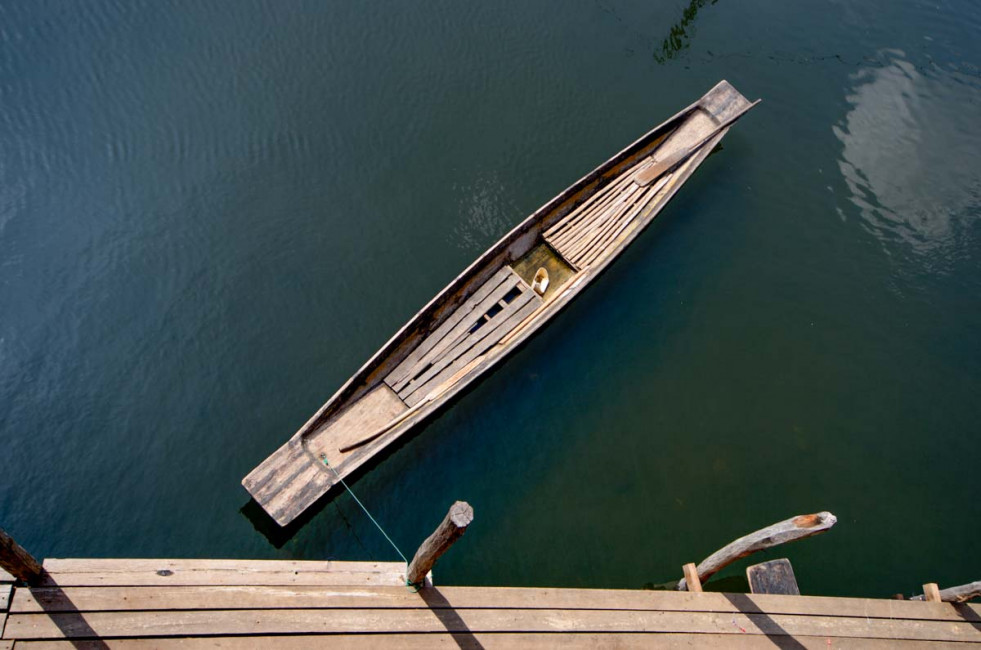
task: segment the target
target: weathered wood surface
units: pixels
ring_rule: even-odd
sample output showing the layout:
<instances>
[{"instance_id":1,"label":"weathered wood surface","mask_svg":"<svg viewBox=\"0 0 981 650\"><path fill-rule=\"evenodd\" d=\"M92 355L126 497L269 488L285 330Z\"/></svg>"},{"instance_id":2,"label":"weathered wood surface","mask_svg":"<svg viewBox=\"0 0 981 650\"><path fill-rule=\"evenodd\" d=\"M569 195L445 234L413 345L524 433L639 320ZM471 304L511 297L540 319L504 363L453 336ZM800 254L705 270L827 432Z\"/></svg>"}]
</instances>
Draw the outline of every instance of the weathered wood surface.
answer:
<instances>
[{"instance_id":1,"label":"weathered wood surface","mask_svg":"<svg viewBox=\"0 0 981 650\"><path fill-rule=\"evenodd\" d=\"M0 567L16 579L31 583L36 581L41 575L41 564L0 527Z\"/></svg>"},{"instance_id":2,"label":"weathered wood surface","mask_svg":"<svg viewBox=\"0 0 981 650\"><path fill-rule=\"evenodd\" d=\"M409 590L402 583L377 586L363 585L357 576L390 574L396 563L210 560L54 560L45 561L45 570L59 585L16 589L2 636L25 648L231 648L275 647L280 648L344 647L371 645L412 648L431 647L686 647L749 648L764 647L849 648L935 648L950 643L981 643L981 605L795 596L648 591L455 587ZM147 572L163 580L189 573L227 578L228 574L275 582L271 584L146 585ZM310 572L331 573L354 580L342 585L296 585L295 578ZM67 586L59 581L65 576L107 576L116 586Z\"/></svg>"},{"instance_id":3,"label":"weathered wood surface","mask_svg":"<svg viewBox=\"0 0 981 650\"><path fill-rule=\"evenodd\" d=\"M927 583L923 585L924 599L929 602L942 602L939 589L937 583Z\"/></svg>"},{"instance_id":4,"label":"weathered wood surface","mask_svg":"<svg viewBox=\"0 0 981 650\"><path fill-rule=\"evenodd\" d=\"M14 582L15 578L0 567L0 584Z\"/></svg>"},{"instance_id":5,"label":"weathered wood surface","mask_svg":"<svg viewBox=\"0 0 981 650\"><path fill-rule=\"evenodd\" d=\"M806 635L833 638L849 637L935 641L981 642L981 631L969 622L927 621L902 621L840 617L793 616L752 612L726 613L604 610L514 609L502 604L499 608L453 609L440 616L439 611L424 607L396 609L197 610L86 612L83 617L73 613L15 614L9 617L4 635L10 639L48 639L95 635L106 638L150 636L168 637L289 634L453 633L498 632L651 632L699 634L725 633L782 636Z\"/></svg>"},{"instance_id":6,"label":"weathered wood surface","mask_svg":"<svg viewBox=\"0 0 981 650\"><path fill-rule=\"evenodd\" d=\"M981 598L981 580L966 584L938 591L938 596L940 601L947 602L962 603L977 598ZM926 599L924 594L914 596L910 599L921 601Z\"/></svg>"},{"instance_id":7,"label":"weathered wood surface","mask_svg":"<svg viewBox=\"0 0 981 650\"><path fill-rule=\"evenodd\" d=\"M457 501L450 508L444 519L437 528L419 547L408 567L407 579L410 584L422 584L426 576L432 569L436 562L450 547L457 540L463 535L473 520L474 514L472 507L467 502Z\"/></svg>"},{"instance_id":8,"label":"weathered wood surface","mask_svg":"<svg viewBox=\"0 0 981 650\"><path fill-rule=\"evenodd\" d=\"M746 567L746 574L750 587L751 593L757 594L801 595L791 563L788 559L782 558Z\"/></svg>"},{"instance_id":9,"label":"weathered wood surface","mask_svg":"<svg viewBox=\"0 0 981 650\"><path fill-rule=\"evenodd\" d=\"M316 463L317 454L304 447L304 441L323 427L324 423L388 377L402 381L424 352L420 344L439 328L447 327L447 320L504 268L542 243L542 236L570 214L586 205L610 185L625 180L624 174L648 159L659 146L690 146L735 111L743 110L750 103L724 80L699 100L649 132L548 202L495 244L445 288L390 339L348 382L309 419L291 439L244 479L242 483L279 525L287 525L333 486L335 478ZM341 477L349 475L428 417L498 363L575 298L651 222L726 133L725 128L683 162L661 192L622 227L604 231L603 245L584 250L592 265L583 282L574 281L532 312L508 317L508 330L496 343L473 348L402 400L410 407L423 404L398 424L368 443L351 449L339 463L330 463ZM290 494L283 498L266 488L272 479Z\"/></svg>"},{"instance_id":10,"label":"weathered wood surface","mask_svg":"<svg viewBox=\"0 0 981 650\"><path fill-rule=\"evenodd\" d=\"M925 641L836 638L830 647L827 638L802 636L774 637L756 635L708 634L693 635L673 633L548 633L477 633L386 634L374 634L367 641L364 635L332 634L329 638L321 635L175 638L113 640L110 647L114 650L138 650L161 649L200 650L218 648L275 648L279 650L322 650L327 644L333 650L362 649L366 647L390 648L398 650L416 650L433 648L466 649L477 650L484 648L551 650L555 648L574 650L593 650L597 648L687 650L695 647L710 650L771 650L782 647L807 650L856 650L936 650L943 648L967 650L975 645ZM55 640L51 641L19 641L16 647L27 650L106 650L100 642Z\"/></svg>"},{"instance_id":11,"label":"weathered wood surface","mask_svg":"<svg viewBox=\"0 0 981 650\"><path fill-rule=\"evenodd\" d=\"M706 134L695 143L687 147L675 150L663 158L655 156L652 164L637 176L636 182L640 185L645 186L676 168L679 164L688 158L698 149L706 144L714 137L727 128L743 114L760 102L757 100L728 117L710 132Z\"/></svg>"},{"instance_id":12,"label":"weathered wood surface","mask_svg":"<svg viewBox=\"0 0 981 650\"><path fill-rule=\"evenodd\" d=\"M667 591L485 587L433 587L440 597L424 606L434 609L453 608L470 609L504 607L520 609L606 609L732 613L742 611L762 611L773 614L964 622L965 616L949 604L874 599L741 594L702 593ZM419 595L403 585L370 587L345 585L329 586L291 585L285 575L277 585L216 585L182 586L40 587L18 590L11 603L11 613L194 609L373 609L419 607L424 602ZM968 616L981 615L981 605L963 605Z\"/></svg>"},{"instance_id":13,"label":"weathered wood surface","mask_svg":"<svg viewBox=\"0 0 981 650\"><path fill-rule=\"evenodd\" d=\"M11 585L0 585L0 611L4 611L8 609L11 595L13 589Z\"/></svg>"},{"instance_id":14,"label":"weathered wood surface","mask_svg":"<svg viewBox=\"0 0 981 650\"><path fill-rule=\"evenodd\" d=\"M683 572L689 591L693 593L702 593L703 591L702 585L697 573L697 569L695 563L688 563L683 566Z\"/></svg>"},{"instance_id":15,"label":"weathered wood surface","mask_svg":"<svg viewBox=\"0 0 981 650\"><path fill-rule=\"evenodd\" d=\"M837 518L827 511L814 514L797 516L777 523L737 539L711 555L698 565L698 575L703 583L720 570L735 561L756 552L825 532L835 525ZM686 590L686 582L683 577L676 587L680 590Z\"/></svg>"},{"instance_id":16,"label":"weathered wood surface","mask_svg":"<svg viewBox=\"0 0 981 650\"><path fill-rule=\"evenodd\" d=\"M44 577L36 584L47 587L94 586L264 585L315 585L326 586L343 585L392 586L405 584L405 564L398 562L389 563L301 562L226 561L185 560L87 560L76 563L70 560L46 560Z\"/></svg>"}]
</instances>

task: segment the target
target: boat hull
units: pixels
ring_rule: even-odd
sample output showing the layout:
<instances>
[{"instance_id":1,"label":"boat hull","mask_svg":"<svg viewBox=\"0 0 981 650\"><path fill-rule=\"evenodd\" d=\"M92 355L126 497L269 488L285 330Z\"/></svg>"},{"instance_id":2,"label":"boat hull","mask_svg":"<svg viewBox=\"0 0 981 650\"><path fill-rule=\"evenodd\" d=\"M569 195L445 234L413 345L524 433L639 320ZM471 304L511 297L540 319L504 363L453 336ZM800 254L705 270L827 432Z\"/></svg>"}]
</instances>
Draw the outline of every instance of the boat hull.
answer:
<instances>
[{"instance_id":1,"label":"boat hull","mask_svg":"<svg viewBox=\"0 0 981 650\"><path fill-rule=\"evenodd\" d=\"M530 215L468 267L387 342L293 437L243 479L243 486L281 527L290 523L344 477L356 471L502 361L574 299L648 226L728 131L732 123L753 105L724 80L700 99L640 138ZM542 268L551 280L540 296L531 286Z\"/></svg>"}]
</instances>

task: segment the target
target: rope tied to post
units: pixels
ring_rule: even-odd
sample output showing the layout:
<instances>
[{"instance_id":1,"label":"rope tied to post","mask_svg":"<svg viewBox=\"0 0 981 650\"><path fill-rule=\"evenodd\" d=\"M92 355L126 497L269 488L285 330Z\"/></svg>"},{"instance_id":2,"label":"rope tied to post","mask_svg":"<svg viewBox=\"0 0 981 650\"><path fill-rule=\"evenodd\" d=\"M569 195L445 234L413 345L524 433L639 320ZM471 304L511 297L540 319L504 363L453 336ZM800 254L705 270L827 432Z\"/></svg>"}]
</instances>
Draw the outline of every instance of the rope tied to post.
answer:
<instances>
[{"instance_id":1,"label":"rope tied to post","mask_svg":"<svg viewBox=\"0 0 981 650\"><path fill-rule=\"evenodd\" d=\"M416 591L425 586L426 578L438 558L445 553L454 542L462 536L473 520L473 509L468 503L461 501L454 502L441 524L421 545L410 562L360 500L327 460L326 454L321 454L320 459L350 494L355 501L392 547L406 563L406 586Z\"/></svg>"},{"instance_id":2,"label":"rope tied to post","mask_svg":"<svg viewBox=\"0 0 981 650\"><path fill-rule=\"evenodd\" d=\"M405 556L386 532L369 511L366 507L338 473L329 463L325 454L321 454L320 458L326 467L334 474L337 479L350 494L354 500L366 515L405 563L408 571L409 562Z\"/></svg>"}]
</instances>

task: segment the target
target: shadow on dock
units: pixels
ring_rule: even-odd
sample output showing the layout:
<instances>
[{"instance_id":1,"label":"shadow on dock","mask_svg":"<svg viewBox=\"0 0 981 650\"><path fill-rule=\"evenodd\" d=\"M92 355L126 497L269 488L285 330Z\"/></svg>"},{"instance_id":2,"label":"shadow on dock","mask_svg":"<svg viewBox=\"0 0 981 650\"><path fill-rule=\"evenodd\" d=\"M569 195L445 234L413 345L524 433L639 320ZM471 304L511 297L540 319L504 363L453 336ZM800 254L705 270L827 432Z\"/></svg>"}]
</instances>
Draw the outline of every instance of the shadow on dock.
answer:
<instances>
[{"instance_id":1,"label":"shadow on dock","mask_svg":"<svg viewBox=\"0 0 981 650\"><path fill-rule=\"evenodd\" d=\"M50 575L45 572L41 587L30 588L36 601L60 630L65 638L69 640L73 647L88 650L109 650L109 646L104 642L86 620L75 604Z\"/></svg>"},{"instance_id":2,"label":"shadow on dock","mask_svg":"<svg viewBox=\"0 0 981 650\"><path fill-rule=\"evenodd\" d=\"M436 587L421 589L418 593L429 608L460 648L473 649L483 649L482 645L472 633L463 620L449 602Z\"/></svg>"},{"instance_id":3,"label":"shadow on dock","mask_svg":"<svg viewBox=\"0 0 981 650\"><path fill-rule=\"evenodd\" d=\"M725 593L722 595L740 611L747 616L768 639L778 648L785 650L806 650L806 646L799 642L786 630L777 623L757 605L748 594Z\"/></svg>"},{"instance_id":4,"label":"shadow on dock","mask_svg":"<svg viewBox=\"0 0 981 650\"><path fill-rule=\"evenodd\" d=\"M952 603L955 610L965 621L971 623L975 629L981 631L981 616L966 603Z\"/></svg>"}]
</instances>

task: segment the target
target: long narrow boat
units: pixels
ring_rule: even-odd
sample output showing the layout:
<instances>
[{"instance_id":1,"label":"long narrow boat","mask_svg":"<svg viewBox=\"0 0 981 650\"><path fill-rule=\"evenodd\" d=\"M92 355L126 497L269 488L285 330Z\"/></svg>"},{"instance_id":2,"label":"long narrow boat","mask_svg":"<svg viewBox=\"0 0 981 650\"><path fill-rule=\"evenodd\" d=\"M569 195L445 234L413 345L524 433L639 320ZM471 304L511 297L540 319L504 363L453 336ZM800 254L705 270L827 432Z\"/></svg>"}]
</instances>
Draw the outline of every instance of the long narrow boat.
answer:
<instances>
[{"instance_id":1,"label":"long narrow boat","mask_svg":"<svg viewBox=\"0 0 981 650\"><path fill-rule=\"evenodd\" d=\"M338 482L412 429L527 339L572 300L639 235L725 135L731 125L757 102L750 102L724 80L702 98L661 124L541 207L479 257L403 327L299 429L294 436L244 478L242 484L279 525L286 526Z\"/></svg>"}]
</instances>

